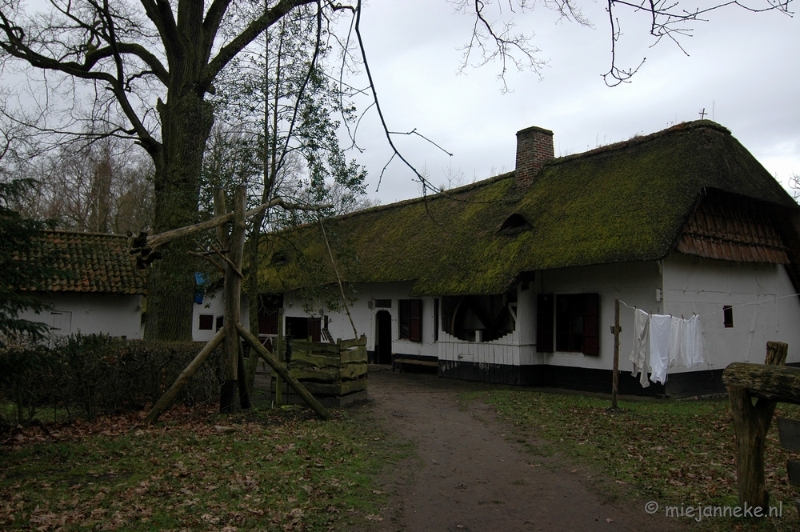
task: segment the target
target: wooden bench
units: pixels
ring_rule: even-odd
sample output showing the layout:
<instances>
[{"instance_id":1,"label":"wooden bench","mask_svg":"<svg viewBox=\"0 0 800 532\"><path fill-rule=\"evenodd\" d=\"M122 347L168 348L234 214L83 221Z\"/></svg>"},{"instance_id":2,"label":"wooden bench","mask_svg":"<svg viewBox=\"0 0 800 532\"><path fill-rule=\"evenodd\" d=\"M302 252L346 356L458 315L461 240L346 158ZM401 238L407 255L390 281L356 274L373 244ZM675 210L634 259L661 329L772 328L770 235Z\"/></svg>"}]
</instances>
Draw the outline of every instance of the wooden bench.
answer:
<instances>
[{"instance_id":1,"label":"wooden bench","mask_svg":"<svg viewBox=\"0 0 800 532\"><path fill-rule=\"evenodd\" d=\"M393 355L392 360L392 372L396 369L403 370L402 365L405 364L422 366L433 367L438 367L438 360L434 360L424 359Z\"/></svg>"}]
</instances>

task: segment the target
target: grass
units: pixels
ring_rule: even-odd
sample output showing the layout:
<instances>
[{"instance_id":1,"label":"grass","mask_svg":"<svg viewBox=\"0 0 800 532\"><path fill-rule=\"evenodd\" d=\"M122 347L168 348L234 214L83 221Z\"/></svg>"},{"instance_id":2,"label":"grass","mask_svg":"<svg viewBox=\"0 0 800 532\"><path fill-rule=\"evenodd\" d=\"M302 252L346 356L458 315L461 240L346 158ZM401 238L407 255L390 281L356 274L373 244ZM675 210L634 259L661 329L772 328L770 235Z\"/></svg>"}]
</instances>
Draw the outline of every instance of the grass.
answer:
<instances>
[{"instance_id":1,"label":"grass","mask_svg":"<svg viewBox=\"0 0 800 532\"><path fill-rule=\"evenodd\" d=\"M500 415L515 428L515 437L526 441L525 447L534 455L547 456L558 453L602 471L619 483L632 487L641 501L656 501L663 514L665 506L737 506L735 442L728 402L723 400L647 401L620 402L621 412L609 412L609 400L590 397L523 390L502 389L469 394L468 398L479 398L494 406ZM787 459L799 457L780 448L776 427L773 421L765 458L766 486L771 495L770 504L778 507L782 503L782 518L742 519L727 517L704 518L698 525L700 529L712 531L784 531L800 529L800 521L793 501L800 493L788 483L785 466ZM775 415L800 419L800 406L779 404Z\"/></svg>"},{"instance_id":2,"label":"grass","mask_svg":"<svg viewBox=\"0 0 800 532\"><path fill-rule=\"evenodd\" d=\"M302 407L286 407L221 418L211 413L171 413L167 420L152 427L137 426L135 418L103 418L92 424L80 423L49 428L33 427L12 435L0 450L0 527L4 530L278 530L346 530L368 528L386 497L375 487L375 474L411 452L408 446L392 441L390 436L358 416L337 410L334 421L322 422ZM223 432L216 428L219 424L229 428Z\"/></svg>"}]
</instances>

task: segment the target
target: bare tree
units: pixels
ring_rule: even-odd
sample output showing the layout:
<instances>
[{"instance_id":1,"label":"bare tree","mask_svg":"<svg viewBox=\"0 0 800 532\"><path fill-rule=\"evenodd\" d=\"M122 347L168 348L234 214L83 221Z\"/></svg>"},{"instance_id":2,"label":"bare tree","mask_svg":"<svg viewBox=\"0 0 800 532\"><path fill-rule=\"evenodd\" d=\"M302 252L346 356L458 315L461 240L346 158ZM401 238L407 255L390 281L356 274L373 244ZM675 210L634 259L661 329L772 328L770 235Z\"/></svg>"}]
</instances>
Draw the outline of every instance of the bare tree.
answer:
<instances>
[{"instance_id":1,"label":"bare tree","mask_svg":"<svg viewBox=\"0 0 800 532\"><path fill-rule=\"evenodd\" d=\"M23 165L16 169L17 178L28 177L34 180L32 186L19 197L17 208L25 217L55 220L57 228L74 231L124 234L149 229L152 223L153 192L151 163L132 152L117 139L109 137L84 146L74 143L37 158L29 164Z\"/></svg>"}]
</instances>

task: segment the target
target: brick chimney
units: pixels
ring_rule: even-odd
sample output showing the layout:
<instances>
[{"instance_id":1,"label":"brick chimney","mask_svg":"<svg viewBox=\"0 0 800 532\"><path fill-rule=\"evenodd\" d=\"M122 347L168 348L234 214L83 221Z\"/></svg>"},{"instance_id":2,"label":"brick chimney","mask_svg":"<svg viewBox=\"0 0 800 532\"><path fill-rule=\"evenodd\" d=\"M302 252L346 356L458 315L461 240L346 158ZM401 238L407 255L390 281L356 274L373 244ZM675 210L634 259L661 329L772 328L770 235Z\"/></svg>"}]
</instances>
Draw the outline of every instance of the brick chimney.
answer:
<instances>
[{"instance_id":1,"label":"brick chimney","mask_svg":"<svg viewBox=\"0 0 800 532\"><path fill-rule=\"evenodd\" d=\"M527 188L533 181L535 176L542 167L546 161L554 158L553 132L539 127L533 126L517 132L516 170L515 171L517 188Z\"/></svg>"}]
</instances>

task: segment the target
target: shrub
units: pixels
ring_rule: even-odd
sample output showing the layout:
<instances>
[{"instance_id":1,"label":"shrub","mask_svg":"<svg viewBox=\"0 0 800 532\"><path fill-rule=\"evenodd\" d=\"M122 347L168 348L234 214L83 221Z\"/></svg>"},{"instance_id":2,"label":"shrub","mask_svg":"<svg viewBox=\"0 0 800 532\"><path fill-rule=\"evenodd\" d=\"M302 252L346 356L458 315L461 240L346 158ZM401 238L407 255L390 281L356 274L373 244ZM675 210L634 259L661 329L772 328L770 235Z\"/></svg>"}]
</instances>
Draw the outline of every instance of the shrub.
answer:
<instances>
[{"instance_id":1,"label":"shrub","mask_svg":"<svg viewBox=\"0 0 800 532\"><path fill-rule=\"evenodd\" d=\"M155 402L203 347L202 342L166 343L121 340L102 335L77 335L57 340L52 347L32 346L10 346L0 351L0 369L9 368L0 379L0 396L16 405L17 422L31 421L37 409L48 406L65 409L70 418L75 414L90 420L99 415L142 409L149 403ZM183 400L189 404L201 403L218 398L219 390L217 371L219 356L218 350L210 356L183 390Z\"/></svg>"}]
</instances>

